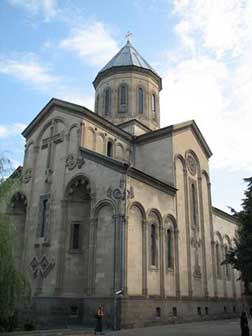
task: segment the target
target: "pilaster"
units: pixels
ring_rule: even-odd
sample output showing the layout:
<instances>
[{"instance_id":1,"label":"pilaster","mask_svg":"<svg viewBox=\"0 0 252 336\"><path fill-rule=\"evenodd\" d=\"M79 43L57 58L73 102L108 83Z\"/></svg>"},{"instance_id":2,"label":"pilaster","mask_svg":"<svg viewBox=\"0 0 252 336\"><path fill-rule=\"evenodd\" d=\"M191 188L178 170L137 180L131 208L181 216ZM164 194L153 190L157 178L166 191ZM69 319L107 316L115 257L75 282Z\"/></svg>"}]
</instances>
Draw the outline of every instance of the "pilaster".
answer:
<instances>
[{"instance_id":1,"label":"pilaster","mask_svg":"<svg viewBox=\"0 0 252 336\"><path fill-rule=\"evenodd\" d=\"M187 255L187 259L188 279L188 296L191 297L192 297L193 293L192 286L192 277L191 258L191 247L190 240L191 242L190 235L190 229L189 210L188 190L188 183L187 172L186 168L183 169L184 183L184 188L185 206L185 210L186 230L186 241Z\"/></svg>"},{"instance_id":2,"label":"pilaster","mask_svg":"<svg viewBox=\"0 0 252 336\"><path fill-rule=\"evenodd\" d=\"M204 213L203 204L203 200L202 183L202 179L199 175L198 180L199 195L200 209L200 216L202 244L202 253L203 259L202 257L203 267L203 273L204 289L204 293L205 297L209 297L208 286L207 266L206 253L206 249L205 232Z\"/></svg>"}]
</instances>

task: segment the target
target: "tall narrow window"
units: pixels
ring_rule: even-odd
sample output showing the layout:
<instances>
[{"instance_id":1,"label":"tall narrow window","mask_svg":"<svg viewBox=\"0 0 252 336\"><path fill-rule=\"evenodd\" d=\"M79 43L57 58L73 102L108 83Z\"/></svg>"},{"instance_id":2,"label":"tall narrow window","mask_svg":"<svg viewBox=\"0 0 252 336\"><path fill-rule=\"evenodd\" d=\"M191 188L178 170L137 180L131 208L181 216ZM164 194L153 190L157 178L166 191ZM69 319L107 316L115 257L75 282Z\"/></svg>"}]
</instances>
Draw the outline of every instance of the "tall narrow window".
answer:
<instances>
[{"instance_id":1,"label":"tall narrow window","mask_svg":"<svg viewBox=\"0 0 252 336\"><path fill-rule=\"evenodd\" d=\"M172 236L172 232L169 228L167 231L167 264L168 268L173 268L173 245Z\"/></svg>"},{"instance_id":2,"label":"tall narrow window","mask_svg":"<svg viewBox=\"0 0 252 336\"><path fill-rule=\"evenodd\" d=\"M126 84L122 84L119 88L118 94L119 108L119 112L127 112L128 102L128 88Z\"/></svg>"},{"instance_id":3,"label":"tall narrow window","mask_svg":"<svg viewBox=\"0 0 252 336\"><path fill-rule=\"evenodd\" d=\"M45 237L46 228L47 224L48 216L48 199L44 199L42 202L42 217L41 226L40 237Z\"/></svg>"},{"instance_id":4,"label":"tall narrow window","mask_svg":"<svg viewBox=\"0 0 252 336\"><path fill-rule=\"evenodd\" d=\"M95 112L98 114L99 113L98 109L99 111L99 95L98 93L96 97L95 108Z\"/></svg>"},{"instance_id":5,"label":"tall narrow window","mask_svg":"<svg viewBox=\"0 0 252 336\"><path fill-rule=\"evenodd\" d=\"M197 207L196 196L196 192L194 183L193 182L191 187L192 197L192 215L193 225L196 226L197 224Z\"/></svg>"},{"instance_id":6,"label":"tall narrow window","mask_svg":"<svg viewBox=\"0 0 252 336\"><path fill-rule=\"evenodd\" d=\"M122 105L126 104L126 87L125 85L121 85L120 90L120 104Z\"/></svg>"},{"instance_id":7,"label":"tall narrow window","mask_svg":"<svg viewBox=\"0 0 252 336\"><path fill-rule=\"evenodd\" d=\"M108 141L107 146L107 156L109 157L113 157L113 145L111 141Z\"/></svg>"},{"instance_id":8,"label":"tall narrow window","mask_svg":"<svg viewBox=\"0 0 252 336\"><path fill-rule=\"evenodd\" d=\"M151 104L152 112L154 112L155 114L156 110L156 95L154 94L152 94L151 100Z\"/></svg>"},{"instance_id":9,"label":"tall narrow window","mask_svg":"<svg viewBox=\"0 0 252 336\"><path fill-rule=\"evenodd\" d=\"M151 265L156 265L156 227L153 223L151 226Z\"/></svg>"},{"instance_id":10,"label":"tall narrow window","mask_svg":"<svg viewBox=\"0 0 252 336\"><path fill-rule=\"evenodd\" d=\"M143 90L142 88L138 88L138 113L143 113L144 103L144 95Z\"/></svg>"},{"instance_id":11,"label":"tall narrow window","mask_svg":"<svg viewBox=\"0 0 252 336\"><path fill-rule=\"evenodd\" d=\"M225 269L226 275L227 280L230 280L230 271L229 264L226 263L225 265ZM224 249L225 255L225 260L227 257L228 251L228 247L225 245Z\"/></svg>"},{"instance_id":12,"label":"tall narrow window","mask_svg":"<svg viewBox=\"0 0 252 336\"><path fill-rule=\"evenodd\" d=\"M220 248L218 243L216 243L216 265L217 277L220 278L221 278L221 274L220 261Z\"/></svg>"},{"instance_id":13,"label":"tall narrow window","mask_svg":"<svg viewBox=\"0 0 252 336\"><path fill-rule=\"evenodd\" d=\"M112 89L108 88L106 90L105 88L104 97L104 113L105 115L109 115L111 111L111 90Z\"/></svg>"},{"instance_id":14,"label":"tall narrow window","mask_svg":"<svg viewBox=\"0 0 252 336\"><path fill-rule=\"evenodd\" d=\"M80 224L78 223L74 223L72 229L72 249L74 249L75 250L80 248Z\"/></svg>"}]
</instances>

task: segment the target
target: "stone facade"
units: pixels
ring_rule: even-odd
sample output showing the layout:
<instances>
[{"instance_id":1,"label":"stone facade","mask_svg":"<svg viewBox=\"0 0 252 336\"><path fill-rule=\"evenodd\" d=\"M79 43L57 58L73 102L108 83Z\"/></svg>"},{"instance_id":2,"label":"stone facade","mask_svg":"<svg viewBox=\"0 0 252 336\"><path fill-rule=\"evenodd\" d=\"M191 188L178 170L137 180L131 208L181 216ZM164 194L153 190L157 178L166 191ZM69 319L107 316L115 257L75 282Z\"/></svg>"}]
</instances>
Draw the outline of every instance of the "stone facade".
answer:
<instances>
[{"instance_id":1,"label":"stone facade","mask_svg":"<svg viewBox=\"0 0 252 336\"><path fill-rule=\"evenodd\" d=\"M20 268L24 270L32 285L34 318L41 326L60 325L67 323L94 323L94 314L98 304L105 304L106 322L108 326L121 327L145 326L154 323L166 323L183 320L213 318L237 315L240 309L242 288L236 271L225 265L221 265L236 233L237 224L230 215L212 207L209 171L209 159L212 153L194 121L187 122L159 129L159 92L161 85L152 75L139 67L138 72L124 66L124 70L114 68L96 81L96 109L94 113L81 106L53 99L44 108L23 132L26 142L23 170L23 184L13 195L11 203L7 208L17 229L17 261ZM122 82L127 84L127 110L118 111L118 89ZM110 115L103 114L103 104L100 98L108 85L110 86ZM137 89L140 81L144 88L144 114L138 115ZM152 115L150 106L153 92L156 97L155 120ZM123 292L123 296L114 295L120 288Z\"/></svg>"}]
</instances>

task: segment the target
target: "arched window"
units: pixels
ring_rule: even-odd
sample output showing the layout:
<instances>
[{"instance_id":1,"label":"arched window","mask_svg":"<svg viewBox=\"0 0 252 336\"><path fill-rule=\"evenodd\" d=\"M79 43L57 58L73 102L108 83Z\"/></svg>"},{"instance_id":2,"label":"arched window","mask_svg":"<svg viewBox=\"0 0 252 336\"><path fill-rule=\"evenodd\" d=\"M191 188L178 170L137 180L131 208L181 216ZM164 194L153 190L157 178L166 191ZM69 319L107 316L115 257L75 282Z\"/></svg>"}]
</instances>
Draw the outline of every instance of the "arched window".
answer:
<instances>
[{"instance_id":1,"label":"arched window","mask_svg":"<svg viewBox=\"0 0 252 336\"><path fill-rule=\"evenodd\" d=\"M196 226L197 224L197 203L196 192L195 185L193 182L191 186L192 200L192 217L193 225Z\"/></svg>"},{"instance_id":2,"label":"arched window","mask_svg":"<svg viewBox=\"0 0 252 336\"><path fill-rule=\"evenodd\" d=\"M153 223L151 226L151 264L152 266L156 266L156 262L157 258L156 257L156 227Z\"/></svg>"},{"instance_id":3,"label":"arched window","mask_svg":"<svg viewBox=\"0 0 252 336\"><path fill-rule=\"evenodd\" d=\"M217 278L221 279L219 278L221 278L221 274L220 259L220 247L218 243L216 243L216 264Z\"/></svg>"},{"instance_id":4,"label":"arched window","mask_svg":"<svg viewBox=\"0 0 252 336\"><path fill-rule=\"evenodd\" d=\"M41 224L40 237L44 237L45 235L46 228L47 224L48 210L48 199L43 199L42 204L42 219Z\"/></svg>"},{"instance_id":5,"label":"arched window","mask_svg":"<svg viewBox=\"0 0 252 336\"><path fill-rule=\"evenodd\" d=\"M144 93L142 88L138 88L138 113L143 113L144 103Z\"/></svg>"},{"instance_id":6,"label":"arched window","mask_svg":"<svg viewBox=\"0 0 252 336\"><path fill-rule=\"evenodd\" d=\"M168 229L167 232L167 267L169 268L173 268L173 244L172 233L171 229Z\"/></svg>"},{"instance_id":7,"label":"arched window","mask_svg":"<svg viewBox=\"0 0 252 336\"><path fill-rule=\"evenodd\" d=\"M126 94L126 92L127 90L125 85L121 85L120 90L120 104L123 105L127 103Z\"/></svg>"},{"instance_id":8,"label":"arched window","mask_svg":"<svg viewBox=\"0 0 252 336\"><path fill-rule=\"evenodd\" d=\"M80 249L80 223L72 223L71 232L72 230L71 234L72 238L71 244L71 248L72 250L76 250Z\"/></svg>"},{"instance_id":9,"label":"arched window","mask_svg":"<svg viewBox=\"0 0 252 336\"><path fill-rule=\"evenodd\" d=\"M151 99L151 104L152 112L154 112L155 114L156 110L156 95L154 94L152 94Z\"/></svg>"},{"instance_id":10,"label":"arched window","mask_svg":"<svg viewBox=\"0 0 252 336\"><path fill-rule=\"evenodd\" d=\"M119 108L119 112L125 112L127 111L128 99L128 88L126 84L122 84L119 88L118 94Z\"/></svg>"},{"instance_id":11,"label":"arched window","mask_svg":"<svg viewBox=\"0 0 252 336\"><path fill-rule=\"evenodd\" d=\"M113 143L110 141L108 141L107 146L107 156L109 157L113 157Z\"/></svg>"},{"instance_id":12,"label":"arched window","mask_svg":"<svg viewBox=\"0 0 252 336\"><path fill-rule=\"evenodd\" d=\"M106 88L104 92L104 115L109 115L111 112L111 90L110 88Z\"/></svg>"}]
</instances>

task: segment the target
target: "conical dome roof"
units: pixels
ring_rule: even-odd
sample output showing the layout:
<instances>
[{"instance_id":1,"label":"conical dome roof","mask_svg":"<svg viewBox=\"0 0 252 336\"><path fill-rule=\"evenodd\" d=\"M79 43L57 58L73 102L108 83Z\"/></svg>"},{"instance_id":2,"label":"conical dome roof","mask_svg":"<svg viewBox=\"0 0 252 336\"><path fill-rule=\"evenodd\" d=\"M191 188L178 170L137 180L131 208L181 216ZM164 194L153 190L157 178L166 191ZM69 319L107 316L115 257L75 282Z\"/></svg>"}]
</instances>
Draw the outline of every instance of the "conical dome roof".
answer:
<instances>
[{"instance_id":1,"label":"conical dome roof","mask_svg":"<svg viewBox=\"0 0 252 336\"><path fill-rule=\"evenodd\" d=\"M130 42L131 41L127 41L126 45L123 47L121 49L102 69L100 72L102 72L110 68L120 66L128 66L132 65L140 67L151 70L151 71L155 72L154 70L148 63L139 53L133 46Z\"/></svg>"},{"instance_id":2,"label":"conical dome roof","mask_svg":"<svg viewBox=\"0 0 252 336\"><path fill-rule=\"evenodd\" d=\"M142 70L151 72L158 80L160 82L161 82L161 78L149 64L139 53L133 46L129 40L128 40L126 44L120 50L99 72L96 77L94 81L94 85L96 86L97 81L103 74L108 72L111 70L115 69L126 70L130 68L133 68L138 71L142 69Z\"/></svg>"}]
</instances>

